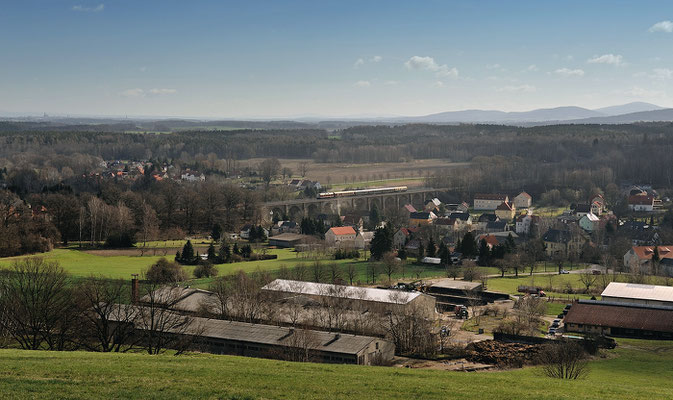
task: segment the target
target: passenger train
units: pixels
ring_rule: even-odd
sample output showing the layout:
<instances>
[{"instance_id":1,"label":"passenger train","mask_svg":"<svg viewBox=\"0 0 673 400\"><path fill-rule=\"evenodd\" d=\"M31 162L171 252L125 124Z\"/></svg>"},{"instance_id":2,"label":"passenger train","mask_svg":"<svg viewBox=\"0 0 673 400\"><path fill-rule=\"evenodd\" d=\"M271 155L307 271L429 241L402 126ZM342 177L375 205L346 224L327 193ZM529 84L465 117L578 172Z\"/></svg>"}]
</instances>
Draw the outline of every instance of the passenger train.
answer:
<instances>
[{"instance_id":1,"label":"passenger train","mask_svg":"<svg viewBox=\"0 0 673 400\"><path fill-rule=\"evenodd\" d=\"M403 192L407 191L407 186L400 186L396 187L388 187L382 188L364 189L352 190L329 192L322 192L317 195L317 199L359 196L381 194Z\"/></svg>"}]
</instances>

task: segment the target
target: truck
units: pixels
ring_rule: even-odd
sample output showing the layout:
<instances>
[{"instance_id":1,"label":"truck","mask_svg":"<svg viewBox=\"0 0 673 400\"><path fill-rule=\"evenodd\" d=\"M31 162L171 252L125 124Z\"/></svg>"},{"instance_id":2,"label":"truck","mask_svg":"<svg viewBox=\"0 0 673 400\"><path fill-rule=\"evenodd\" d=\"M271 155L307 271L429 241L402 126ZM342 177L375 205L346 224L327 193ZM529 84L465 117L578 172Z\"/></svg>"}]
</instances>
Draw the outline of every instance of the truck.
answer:
<instances>
[{"instance_id":1,"label":"truck","mask_svg":"<svg viewBox=\"0 0 673 400\"><path fill-rule=\"evenodd\" d=\"M456 318L463 319L468 319L469 314L468 311L467 307L463 305L456 305L454 309Z\"/></svg>"}]
</instances>

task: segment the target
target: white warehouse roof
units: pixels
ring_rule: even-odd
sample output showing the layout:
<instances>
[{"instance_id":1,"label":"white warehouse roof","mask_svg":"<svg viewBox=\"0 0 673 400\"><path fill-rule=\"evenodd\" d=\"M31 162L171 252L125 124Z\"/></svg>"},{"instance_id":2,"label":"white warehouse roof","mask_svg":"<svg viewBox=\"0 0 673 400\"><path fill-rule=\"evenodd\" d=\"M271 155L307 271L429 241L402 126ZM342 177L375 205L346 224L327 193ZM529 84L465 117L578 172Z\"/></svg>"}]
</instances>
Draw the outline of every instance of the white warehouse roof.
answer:
<instances>
[{"instance_id":1,"label":"white warehouse roof","mask_svg":"<svg viewBox=\"0 0 673 400\"><path fill-rule=\"evenodd\" d=\"M666 302L673 302L673 287L665 286L628 283L610 282L601 295L604 297L612 297L643 300L652 300Z\"/></svg>"},{"instance_id":2,"label":"white warehouse roof","mask_svg":"<svg viewBox=\"0 0 673 400\"><path fill-rule=\"evenodd\" d=\"M312 295L339 297L356 300L360 300L398 304L406 304L420 296L421 294L417 292L405 292L393 290L348 286L309 282L279 279L276 279L262 288L263 290Z\"/></svg>"}]
</instances>

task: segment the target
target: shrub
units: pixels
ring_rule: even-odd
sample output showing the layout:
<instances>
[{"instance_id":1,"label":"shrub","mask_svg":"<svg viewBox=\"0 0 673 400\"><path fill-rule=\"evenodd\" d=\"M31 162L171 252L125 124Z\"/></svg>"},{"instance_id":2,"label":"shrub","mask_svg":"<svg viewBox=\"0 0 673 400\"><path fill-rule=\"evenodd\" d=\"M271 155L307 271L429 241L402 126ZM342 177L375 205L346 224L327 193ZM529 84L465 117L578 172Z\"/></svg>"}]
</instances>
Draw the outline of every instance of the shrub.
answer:
<instances>
[{"instance_id":1,"label":"shrub","mask_svg":"<svg viewBox=\"0 0 673 400\"><path fill-rule=\"evenodd\" d=\"M183 268L177 263L168 261L164 258L161 258L147 269L145 273L145 278L149 281L155 283L174 283L184 281L187 279L187 275Z\"/></svg>"},{"instance_id":2,"label":"shrub","mask_svg":"<svg viewBox=\"0 0 673 400\"><path fill-rule=\"evenodd\" d=\"M539 356L539 360L543 367L543 371L545 375L551 378L575 380L584 377L588 372L588 364L584 348L579 343L569 342L558 342L560 343L546 344Z\"/></svg>"},{"instance_id":3,"label":"shrub","mask_svg":"<svg viewBox=\"0 0 673 400\"><path fill-rule=\"evenodd\" d=\"M195 267L193 273L196 278L207 278L217 276L218 272L217 268L213 264L209 262L205 262Z\"/></svg>"}]
</instances>

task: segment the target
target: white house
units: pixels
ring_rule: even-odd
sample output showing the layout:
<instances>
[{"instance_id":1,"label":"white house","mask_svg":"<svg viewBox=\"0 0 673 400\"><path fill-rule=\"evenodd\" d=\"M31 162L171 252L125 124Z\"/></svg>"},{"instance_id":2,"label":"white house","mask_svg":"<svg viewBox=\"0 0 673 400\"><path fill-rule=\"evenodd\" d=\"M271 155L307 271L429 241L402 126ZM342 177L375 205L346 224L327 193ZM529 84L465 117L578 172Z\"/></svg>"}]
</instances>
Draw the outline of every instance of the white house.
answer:
<instances>
[{"instance_id":1,"label":"white house","mask_svg":"<svg viewBox=\"0 0 673 400\"><path fill-rule=\"evenodd\" d=\"M632 195L628 197L628 206L630 210L635 211L639 211L650 212L654 210L654 196L646 193L641 193L643 194Z\"/></svg>"},{"instance_id":2,"label":"white house","mask_svg":"<svg viewBox=\"0 0 673 400\"><path fill-rule=\"evenodd\" d=\"M600 219L593 213L589 213L582 216L579 221L579 224L581 228L588 232L592 232L598 228Z\"/></svg>"},{"instance_id":3,"label":"white house","mask_svg":"<svg viewBox=\"0 0 673 400\"><path fill-rule=\"evenodd\" d=\"M369 246L374 235L374 232L366 232L358 231L356 237L354 241L355 245L356 248L361 249L367 249Z\"/></svg>"},{"instance_id":4,"label":"white house","mask_svg":"<svg viewBox=\"0 0 673 400\"><path fill-rule=\"evenodd\" d=\"M534 224L539 222L539 216L529 214L520 215L516 220L515 232L518 234L523 234L525 235L530 233L531 227Z\"/></svg>"},{"instance_id":5,"label":"white house","mask_svg":"<svg viewBox=\"0 0 673 400\"><path fill-rule=\"evenodd\" d=\"M340 244L346 242L354 243L356 236L356 232L352 226L346 226L342 227L333 227L328 230L325 234L325 239L327 243L331 245L335 245Z\"/></svg>"},{"instance_id":6,"label":"white house","mask_svg":"<svg viewBox=\"0 0 673 400\"><path fill-rule=\"evenodd\" d=\"M504 202L509 202L508 196L503 194L475 194L474 199L474 210L489 210L494 211L498 206Z\"/></svg>"}]
</instances>

